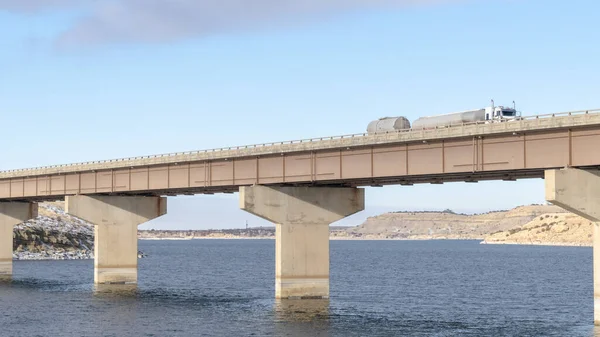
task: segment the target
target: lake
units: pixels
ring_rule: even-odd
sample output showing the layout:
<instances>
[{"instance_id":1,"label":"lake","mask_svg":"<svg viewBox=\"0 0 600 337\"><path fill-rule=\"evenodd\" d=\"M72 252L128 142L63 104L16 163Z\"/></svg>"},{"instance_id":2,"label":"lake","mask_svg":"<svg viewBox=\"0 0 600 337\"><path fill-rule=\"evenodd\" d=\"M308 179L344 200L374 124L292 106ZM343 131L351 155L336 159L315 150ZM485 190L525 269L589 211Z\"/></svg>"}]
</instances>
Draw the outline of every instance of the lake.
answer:
<instances>
[{"instance_id":1,"label":"lake","mask_svg":"<svg viewBox=\"0 0 600 337\"><path fill-rule=\"evenodd\" d=\"M139 261L139 284L133 289L118 287L94 287L93 282L93 260L52 261L15 261L13 282L0 285L0 336L407 336L600 336L600 330L593 327L592 250L588 247L565 247L481 245L476 241L331 241L330 300L296 300L278 301L274 300L274 240L189 240L185 241L140 241L140 249L150 256Z\"/></svg>"}]
</instances>

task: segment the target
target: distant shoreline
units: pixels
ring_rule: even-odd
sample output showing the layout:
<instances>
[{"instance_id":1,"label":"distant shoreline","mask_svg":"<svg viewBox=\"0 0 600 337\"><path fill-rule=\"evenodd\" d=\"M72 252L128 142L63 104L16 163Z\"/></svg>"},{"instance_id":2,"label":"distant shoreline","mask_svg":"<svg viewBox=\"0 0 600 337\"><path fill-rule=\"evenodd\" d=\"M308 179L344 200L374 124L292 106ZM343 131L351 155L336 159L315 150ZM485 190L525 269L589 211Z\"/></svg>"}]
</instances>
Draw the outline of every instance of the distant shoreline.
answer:
<instances>
[{"instance_id":1,"label":"distant shoreline","mask_svg":"<svg viewBox=\"0 0 600 337\"><path fill-rule=\"evenodd\" d=\"M477 238L369 238L347 237L330 237L330 240L335 241L445 241L449 240L464 241L480 241L483 239ZM251 239L258 240L274 240L276 237L195 237L193 238L138 238L139 240L152 241L157 241L161 240L170 241L179 241L202 240L217 240L221 239L232 240L247 240Z\"/></svg>"},{"instance_id":2,"label":"distant shoreline","mask_svg":"<svg viewBox=\"0 0 600 337\"><path fill-rule=\"evenodd\" d=\"M488 245L512 245L535 246L554 246L559 247L557 246L572 247L592 247L592 244L570 242L572 243L558 242L531 242L529 243L512 241L496 242L488 242L484 240L479 244Z\"/></svg>"},{"instance_id":3,"label":"distant shoreline","mask_svg":"<svg viewBox=\"0 0 600 337\"><path fill-rule=\"evenodd\" d=\"M481 238L374 238L330 237L330 241L477 241L482 245L510 245L533 246L573 247L592 247L591 245L578 243L552 242L529 242L531 243L510 241L502 242L488 242ZM274 240L276 237L195 237L191 238L139 238L139 240L152 241L179 241L202 240Z\"/></svg>"},{"instance_id":4,"label":"distant shoreline","mask_svg":"<svg viewBox=\"0 0 600 337\"><path fill-rule=\"evenodd\" d=\"M330 237L330 240L335 241L446 241L450 240L461 241L480 241L484 238L382 238L370 237L366 238L356 237ZM251 239L258 240L273 240L276 238L274 236L270 237L238 237L240 236L232 237L227 237L204 237L182 238L138 238L139 240L152 241L158 241L162 240L169 241L179 241L202 240L217 240L221 239L232 240L247 240Z\"/></svg>"}]
</instances>

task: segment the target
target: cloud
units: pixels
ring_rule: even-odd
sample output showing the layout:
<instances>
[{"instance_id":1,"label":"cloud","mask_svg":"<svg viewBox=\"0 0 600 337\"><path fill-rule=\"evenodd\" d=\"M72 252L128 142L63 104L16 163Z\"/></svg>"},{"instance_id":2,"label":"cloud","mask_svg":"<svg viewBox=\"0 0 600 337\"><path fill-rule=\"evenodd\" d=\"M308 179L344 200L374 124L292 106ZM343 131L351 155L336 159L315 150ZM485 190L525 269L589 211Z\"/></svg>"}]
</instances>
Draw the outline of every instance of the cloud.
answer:
<instances>
[{"instance_id":1,"label":"cloud","mask_svg":"<svg viewBox=\"0 0 600 337\"><path fill-rule=\"evenodd\" d=\"M99 1L85 0L0 0L0 9L19 11L30 11L80 6L84 4L94 4L88 14L59 37L57 43L61 46L72 46L135 42L168 42L182 39L198 37L216 33L256 28L265 25L283 23L364 8L401 7L449 2L458 2L462 0L103 0Z\"/></svg>"},{"instance_id":2,"label":"cloud","mask_svg":"<svg viewBox=\"0 0 600 337\"><path fill-rule=\"evenodd\" d=\"M80 6L83 2L88 2L91 0L0 0L0 10L4 10L18 12L33 12L41 10L50 9L67 8L72 7L76 7Z\"/></svg>"}]
</instances>

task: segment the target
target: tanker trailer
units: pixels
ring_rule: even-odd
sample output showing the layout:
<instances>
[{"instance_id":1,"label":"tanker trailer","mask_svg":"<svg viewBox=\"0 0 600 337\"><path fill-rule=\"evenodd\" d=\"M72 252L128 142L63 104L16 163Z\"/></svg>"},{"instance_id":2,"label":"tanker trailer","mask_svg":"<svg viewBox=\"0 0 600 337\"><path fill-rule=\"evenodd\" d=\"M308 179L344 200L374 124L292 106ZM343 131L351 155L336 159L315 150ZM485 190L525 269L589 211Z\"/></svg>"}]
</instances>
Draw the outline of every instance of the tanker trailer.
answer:
<instances>
[{"instance_id":1,"label":"tanker trailer","mask_svg":"<svg viewBox=\"0 0 600 337\"><path fill-rule=\"evenodd\" d=\"M422 117L414 121L412 127L414 129L425 129L434 128L442 126L448 126L479 122L492 123L519 120L520 118L516 110L516 107L510 108L502 106L495 106L492 99L492 106L480 109L472 110L441 115L434 116Z\"/></svg>"},{"instance_id":2,"label":"tanker trailer","mask_svg":"<svg viewBox=\"0 0 600 337\"><path fill-rule=\"evenodd\" d=\"M411 127L410 122L406 117L401 116L399 117L386 117L373 121L368 124L367 131L368 134L376 133L395 132L401 130L407 130Z\"/></svg>"},{"instance_id":3,"label":"tanker trailer","mask_svg":"<svg viewBox=\"0 0 600 337\"><path fill-rule=\"evenodd\" d=\"M446 114L434 116L421 117L414 121L412 128L415 129L424 129L435 128L439 126L460 125L466 123L470 123L482 121L486 121L486 108L483 109L479 109Z\"/></svg>"}]
</instances>

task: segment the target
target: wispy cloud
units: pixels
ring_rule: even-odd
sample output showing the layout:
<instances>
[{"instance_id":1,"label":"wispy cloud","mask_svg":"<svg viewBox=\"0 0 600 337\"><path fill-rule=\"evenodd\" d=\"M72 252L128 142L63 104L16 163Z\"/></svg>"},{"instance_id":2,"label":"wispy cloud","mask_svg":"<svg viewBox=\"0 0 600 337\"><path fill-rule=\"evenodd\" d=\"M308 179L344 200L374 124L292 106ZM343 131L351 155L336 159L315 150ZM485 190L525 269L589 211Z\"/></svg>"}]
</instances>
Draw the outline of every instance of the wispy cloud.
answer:
<instances>
[{"instance_id":1,"label":"wispy cloud","mask_svg":"<svg viewBox=\"0 0 600 337\"><path fill-rule=\"evenodd\" d=\"M458 2L462 0L104 0L92 2L94 6L87 15L61 35L57 41L61 46L87 45L126 42L165 42L207 35L219 32L253 28L261 25L303 19L363 8L396 7L437 4L447 2ZM90 4L90 0L0 0L0 9L27 11L77 6L83 3Z\"/></svg>"},{"instance_id":2,"label":"wispy cloud","mask_svg":"<svg viewBox=\"0 0 600 337\"><path fill-rule=\"evenodd\" d=\"M70 7L79 6L83 3L89 2L92 0L0 0L0 10L16 11L25 12L33 12L46 9L53 9L66 8Z\"/></svg>"}]
</instances>

